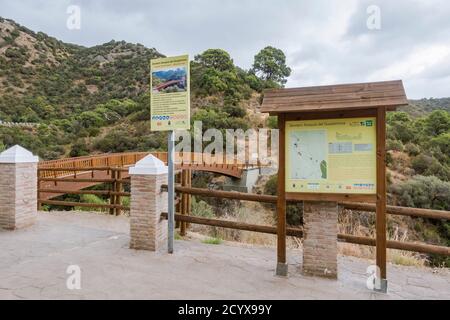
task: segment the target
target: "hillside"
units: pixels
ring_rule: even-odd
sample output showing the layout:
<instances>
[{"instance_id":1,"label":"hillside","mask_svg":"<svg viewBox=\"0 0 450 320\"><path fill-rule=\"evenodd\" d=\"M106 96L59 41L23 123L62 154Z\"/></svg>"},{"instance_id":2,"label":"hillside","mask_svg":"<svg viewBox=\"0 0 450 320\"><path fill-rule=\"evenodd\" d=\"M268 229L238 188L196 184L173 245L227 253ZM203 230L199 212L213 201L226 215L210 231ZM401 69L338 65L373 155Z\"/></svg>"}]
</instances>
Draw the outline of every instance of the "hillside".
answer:
<instances>
[{"instance_id":1,"label":"hillside","mask_svg":"<svg viewBox=\"0 0 450 320\"><path fill-rule=\"evenodd\" d=\"M427 114L436 110L442 110L450 112L450 98L425 98L418 100L410 100L408 106L402 107L400 111L404 111L415 117L423 116Z\"/></svg>"},{"instance_id":2,"label":"hillside","mask_svg":"<svg viewBox=\"0 0 450 320\"><path fill-rule=\"evenodd\" d=\"M151 58L164 56L155 49L147 48L139 44L113 41L90 48L64 43L41 32L36 33L9 20L0 17L0 121L39 123L35 129L6 128L0 129L0 144L8 146L19 143L46 159L83 155L87 153L158 149L164 148L165 140L160 134L154 134L149 131L148 63ZM264 88L278 85L270 80L262 80L250 72L236 67L225 50L207 50L192 63L193 110L204 109L197 117L208 117L210 124L220 128L233 127L248 127L253 121L246 118L246 111L244 107L255 103L256 93Z\"/></svg>"}]
</instances>

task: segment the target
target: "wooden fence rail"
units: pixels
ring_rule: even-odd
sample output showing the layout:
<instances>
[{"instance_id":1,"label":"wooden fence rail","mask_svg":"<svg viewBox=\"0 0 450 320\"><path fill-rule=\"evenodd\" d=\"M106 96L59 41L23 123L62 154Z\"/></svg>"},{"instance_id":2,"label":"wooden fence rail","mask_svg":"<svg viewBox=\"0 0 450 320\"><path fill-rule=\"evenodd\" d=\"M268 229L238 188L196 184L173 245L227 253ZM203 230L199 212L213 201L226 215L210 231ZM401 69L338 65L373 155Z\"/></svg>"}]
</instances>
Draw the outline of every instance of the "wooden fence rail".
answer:
<instances>
[{"instance_id":1,"label":"wooden fence rail","mask_svg":"<svg viewBox=\"0 0 450 320\"><path fill-rule=\"evenodd\" d=\"M247 201L252 201L266 203L276 203L277 196L251 194L195 188L176 186L175 192L208 197L215 197ZM187 216L176 214L174 218L178 221L183 221L197 224L213 226L272 234L276 234L276 227L256 225L246 223L224 220ZM396 241L389 240L387 243L387 248L430 254L437 254L446 256L450 256L450 247L439 246L427 244ZM450 212L446 211L389 206L388 211L389 214L434 219L443 219L450 220ZM376 240L372 238L356 236L344 234L338 234L338 240L342 242L371 246L376 246ZM347 209L366 211L375 211L375 205L347 203L340 203L339 205ZM294 228L287 228L287 235L299 237L303 236L302 229ZM162 185L162 191L167 190L167 185ZM290 201L298 202L298 199L286 199ZM167 219L167 213L163 213L162 217Z\"/></svg>"},{"instance_id":2,"label":"wooden fence rail","mask_svg":"<svg viewBox=\"0 0 450 320\"><path fill-rule=\"evenodd\" d=\"M196 188L191 188L176 186L175 189L176 192L207 197L214 197L239 200L248 201L253 201L265 203L276 203L278 196L242 193L231 191L224 191ZM415 208L392 206L387 206L387 213L391 215L398 215L414 217L421 217L421 218L450 220L450 211L444 211L428 209ZM338 205L346 209L371 212L375 212L376 206L371 204L342 202ZM299 198L291 199L287 197L287 202L300 202ZM167 191L167 185L163 185L162 189Z\"/></svg>"},{"instance_id":3,"label":"wooden fence rail","mask_svg":"<svg viewBox=\"0 0 450 320\"><path fill-rule=\"evenodd\" d=\"M92 167L93 163L91 161L87 166L83 167L50 168L42 167L38 168L38 207L45 205L50 205L70 207L98 208L105 209L109 209L110 214L115 215L120 215L121 211L131 209L127 206L122 205L122 197L127 197L132 195L128 192L123 192L123 184L131 183L128 179L123 178L122 172L129 170L122 167L116 167L104 166ZM41 197L42 194L67 195L92 195L109 197L109 203L101 204L55 200L50 197L46 198ZM109 190L86 190L85 188L96 184L108 184ZM47 182L53 182L52 187L41 185ZM58 188L59 183L64 186ZM99 174L102 178L98 178Z\"/></svg>"}]
</instances>

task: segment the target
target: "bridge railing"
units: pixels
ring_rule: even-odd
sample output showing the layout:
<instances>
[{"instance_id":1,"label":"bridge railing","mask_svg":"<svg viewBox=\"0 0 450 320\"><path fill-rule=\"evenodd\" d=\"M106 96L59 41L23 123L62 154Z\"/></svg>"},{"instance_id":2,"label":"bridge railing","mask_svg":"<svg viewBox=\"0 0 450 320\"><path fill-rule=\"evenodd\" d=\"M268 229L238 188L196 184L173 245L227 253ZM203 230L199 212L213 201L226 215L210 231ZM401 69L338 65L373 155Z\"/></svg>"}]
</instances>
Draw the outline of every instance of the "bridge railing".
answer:
<instances>
[{"instance_id":1,"label":"bridge railing","mask_svg":"<svg viewBox=\"0 0 450 320\"><path fill-rule=\"evenodd\" d=\"M74 168L81 169L75 173L85 171L89 168L108 167L125 167L133 165L140 160L149 154L153 155L167 164L168 159L167 152L130 152L128 153L104 154L54 160L39 162L40 173L40 177L45 178L51 177L55 178L69 176L74 174ZM194 168L200 170L222 173L235 177L240 177L243 169L269 166L258 162L254 164L246 162L241 162L236 159L228 160L225 156L211 155L191 152L187 153L180 152L175 154L175 163L180 168ZM57 171L43 170L48 168L66 168L71 170L63 171Z\"/></svg>"}]
</instances>

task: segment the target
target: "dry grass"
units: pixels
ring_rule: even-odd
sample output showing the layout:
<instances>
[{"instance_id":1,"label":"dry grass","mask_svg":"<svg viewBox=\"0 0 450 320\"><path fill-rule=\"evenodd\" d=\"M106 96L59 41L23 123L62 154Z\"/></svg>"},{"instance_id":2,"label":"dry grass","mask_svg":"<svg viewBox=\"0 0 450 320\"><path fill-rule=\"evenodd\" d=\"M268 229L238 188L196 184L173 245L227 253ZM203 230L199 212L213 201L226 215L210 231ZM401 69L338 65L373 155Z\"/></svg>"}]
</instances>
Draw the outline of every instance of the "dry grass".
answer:
<instances>
[{"instance_id":1,"label":"dry grass","mask_svg":"<svg viewBox=\"0 0 450 320\"><path fill-rule=\"evenodd\" d=\"M349 210L343 210L339 216L338 231L340 233L375 238L375 223L373 214L361 212L353 212ZM413 252L389 249L387 255L387 260L393 264L409 266L425 266L428 260L421 255ZM375 247L344 243L338 243L339 253L343 255L352 256L369 259L374 259L375 255ZM408 241L408 229L401 227L398 222L394 222L393 231L388 234L388 240L400 241L404 242Z\"/></svg>"},{"instance_id":2,"label":"dry grass","mask_svg":"<svg viewBox=\"0 0 450 320\"><path fill-rule=\"evenodd\" d=\"M277 240L275 235L205 226L191 225L191 231L200 233L207 236L240 243L252 245L274 247ZM375 217L374 213L356 212L349 210L344 210L339 214L338 227L338 233L375 238ZM238 207L230 213L219 217L222 219L262 225L277 225L274 216L274 208L268 207L259 203L241 201ZM427 260L423 255L408 251L394 250L389 249L387 256L388 261L394 264L400 265L421 267L427 265ZM389 217L390 232L388 236L388 240L402 241L405 242L415 238L414 234L410 234L411 227L408 221L391 217ZM344 243L338 243L338 253L343 255L374 260L375 256L375 247ZM292 237L288 237L287 242L288 248L302 248L302 240Z\"/></svg>"}]
</instances>

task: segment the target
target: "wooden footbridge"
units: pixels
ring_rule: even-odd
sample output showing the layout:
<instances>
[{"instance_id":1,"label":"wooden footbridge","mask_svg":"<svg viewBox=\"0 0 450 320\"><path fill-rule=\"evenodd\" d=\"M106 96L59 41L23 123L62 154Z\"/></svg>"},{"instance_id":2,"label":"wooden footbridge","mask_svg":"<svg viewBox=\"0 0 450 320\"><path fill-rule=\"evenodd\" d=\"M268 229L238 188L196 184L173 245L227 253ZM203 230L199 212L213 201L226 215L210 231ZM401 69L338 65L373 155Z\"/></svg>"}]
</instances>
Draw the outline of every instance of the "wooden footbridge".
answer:
<instances>
[{"instance_id":1,"label":"wooden footbridge","mask_svg":"<svg viewBox=\"0 0 450 320\"><path fill-rule=\"evenodd\" d=\"M53 199L65 194L90 194L111 196L111 204L105 205L111 209L126 209L114 197L128 196L130 194L122 191L123 184L129 183L128 168L146 156L151 154L167 164L167 152L133 152L129 153L105 154L40 162L38 172L38 198L40 204L84 206L84 204L57 201ZM240 178L244 169L255 167L247 164L241 164L236 161L231 164L212 156L199 153L177 153L175 157L176 167L179 173L186 171L189 175L191 171L199 171L210 172L236 178ZM99 184L111 184L110 190L84 190Z\"/></svg>"}]
</instances>

